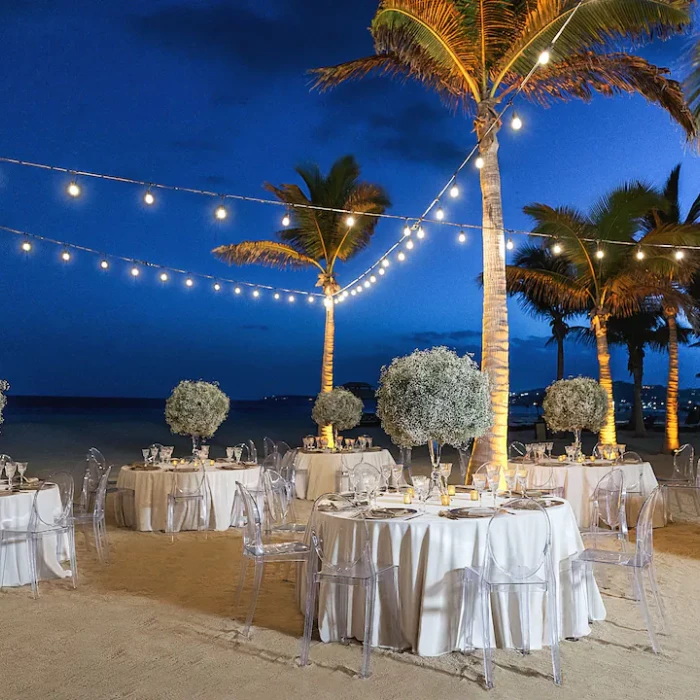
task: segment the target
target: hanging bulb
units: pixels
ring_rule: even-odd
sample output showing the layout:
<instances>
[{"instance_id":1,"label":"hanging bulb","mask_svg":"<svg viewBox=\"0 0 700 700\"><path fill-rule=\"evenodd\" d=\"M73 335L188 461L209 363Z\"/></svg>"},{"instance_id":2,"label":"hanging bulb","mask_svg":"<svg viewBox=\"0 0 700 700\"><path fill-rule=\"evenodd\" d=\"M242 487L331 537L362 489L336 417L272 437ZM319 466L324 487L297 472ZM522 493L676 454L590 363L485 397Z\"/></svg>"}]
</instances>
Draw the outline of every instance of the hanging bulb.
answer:
<instances>
[{"instance_id":1,"label":"hanging bulb","mask_svg":"<svg viewBox=\"0 0 700 700\"><path fill-rule=\"evenodd\" d=\"M329 297L326 297L324 300L324 305L326 308L330 308L331 307L333 303Z\"/></svg>"},{"instance_id":2,"label":"hanging bulb","mask_svg":"<svg viewBox=\"0 0 700 700\"><path fill-rule=\"evenodd\" d=\"M154 204L155 200L154 196L149 188L144 195L143 199L144 199L145 204L149 205L149 206Z\"/></svg>"},{"instance_id":3,"label":"hanging bulb","mask_svg":"<svg viewBox=\"0 0 700 700\"><path fill-rule=\"evenodd\" d=\"M215 211L215 215L216 219L222 221L226 219L228 215L227 208L222 204L217 207Z\"/></svg>"},{"instance_id":4,"label":"hanging bulb","mask_svg":"<svg viewBox=\"0 0 700 700\"><path fill-rule=\"evenodd\" d=\"M355 223L355 220L353 216L351 215L346 218L346 223L348 227L352 227Z\"/></svg>"},{"instance_id":5,"label":"hanging bulb","mask_svg":"<svg viewBox=\"0 0 700 700\"><path fill-rule=\"evenodd\" d=\"M481 169L485 166L485 162L483 158L484 157L478 156L475 161L475 165L477 169Z\"/></svg>"},{"instance_id":6,"label":"hanging bulb","mask_svg":"<svg viewBox=\"0 0 700 700\"><path fill-rule=\"evenodd\" d=\"M403 235L406 237L411 235L412 230L407 221L406 224L403 230Z\"/></svg>"},{"instance_id":7,"label":"hanging bulb","mask_svg":"<svg viewBox=\"0 0 700 700\"><path fill-rule=\"evenodd\" d=\"M169 281L168 280L169 278L167 273L166 272L162 272L159 276L160 280L163 282Z\"/></svg>"},{"instance_id":8,"label":"hanging bulb","mask_svg":"<svg viewBox=\"0 0 700 700\"><path fill-rule=\"evenodd\" d=\"M213 289L218 292L219 291L221 290L221 286L218 282L213 285Z\"/></svg>"},{"instance_id":9,"label":"hanging bulb","mask_svg":"<svg viewBox=\"0 0 700 700\"><path fill-rule=\"evenodd\" d=\"M350 296L356 296L357 293L355 289L351 290L350 294L352 295Z\"/></svg>"},{"instance_id":10,"label":"hanging bulb","mask_svg":"<svg viewBox=\"0 0 700 700\"><path fill-rule=\"evenodd\" d=\"M187 278L185 282L186 286L188 287L192 287L194 283L192 279L191 278Z\"/></svg>"},{"instance_id":11,"label":"hanging bulb","mask_svg":"<svg viewBox=\"0 0 700 700\"><path fill-rule=\"evenodd\" d=\"M343 299L347 299L349 295L348 292L349 291L344 291L342 297L343 295Z\"/></svg>"},{"instance_id":12,"label":"hanging bulb","mask_svg":"<svg viewBox=\"0 0 700 700\"><path fill-rule=\"evenodd\" d=\"M523 123L521 119L515 111L513 115L511 122L511 127L516 131L521 129L523 125Z\"/></svg>"},{"instance_id":13,"label":"hanging bulb","mask_svg":"<svg viewBox=\"0 0 700 700\"><path fill-rule=\"evenodd\" d=\"M404 261L406 260L406 256L405 253L401 252L400 251L396 258L400 261Z\"/></svg>"},{"instance_id":14,"label":"hanging bulb","mask_svg":"<svg viewBox=\"0 0 700 700\"><path fill-rule=\"evenodd\" d=\"M406 242L406 248L409 250L413 249L414 245L413 241L411 240L410 240Z\"/></svg>"},{"instance_id":15,"label":"hanging bulb","mask_svg":"<svg viewBox=\"0 0 700 700\"><path fill-rule=\"evenodd\" d=\"M385 274L385 270L382 266L378 271L380 275L384 275Z\"/></svg>"},{"instance_id":16,"label":"hanging bulb","mask_svg":"<svg viewBox=\"0 0 700 700\"><path fill-rule=\"evenodd\" d=\"M464 231L461 231L458 236L458 242L461 243L465 243L467 239L467 237Z\"/></svg>"},{"instance_id":17,"label":"hanging bulb","mask_svg":"<svg viewBox=\"0 0 700 700\"><path fill-rule=\"evenodd\" d=\"M314 297L312 295L308 295L307 301L309 302L307 303L314 303Z\"/></svg>"},{"instance_id":18,"label":"hanging bulb","mask_svg":"<svg viewBox=\"0 0 700 700\"><path fill-rule=\"evenodd\" d=\"M62 260L66 262L70 261L71 257L71 255L69 251L68 250L64 250L61 255Z\"/></svg>"},{"instance_id":19,"label":"hanging bulb","mask_svg":"<svg viewBox=\"0 0 700 700\"><path fill-rule=\"evenodd\" d=\"M543 50L540 54L538 58L538 64L541 65L545 65L549 63L550 59L550 52L547 50Z\"/></svg>"},{"instance_id":20,"label":"hanging bulb","mask_svg":"<svg viewBox=\"0 0 700 700\"><path fill-rule=\"evenodd\" d=\"M364 287L367 288L369 288L371 285L368 279L364 283Z\"/></svg>"},{"instance_id":21,"label":"hanging bulb","mask_svg":"<svg viewBox=\"0 0 700 700\"><path fill-rule=\"evenodd\" d=\"M28 241L24 241L21 245L21 249L25 252L30 252L32 249L32 244Z\"/></svg>"},{"instance_id":22,"label":"hanging bulb","mask_svg":"<svg viewBox=\"0 0 700 700\"><path fill-rule=\"evenodd\" d=\"M678 262L679 261L683 259L685 254L683 250L677 250L675 253L675 258Z\"/></svg>"},{"instance_id":23,"label":"hanging bulb","mask_svg":"<svg viewBox=\"0 0 700 700\"><path fill-rule=\"evenodd\" d=\"M108 269L109 267L109 263L107 260L103 259L100 263L100 267L104 270Z\"/></svg>"},{"instance_id":24,"label":"hanging bulb","mask_svg":"<svg viewBox=\"0 0 700 700\"><path fill-rule=\"evenodd\" d=\"M258 298L260 295L259 289L258 291L257 289L253 291L252 295L254 298Z\"/></svg>"},{"instance_id":25,"label":"hanging bulb","mask_svg":"<svg viewBox=\"0 0 700 700\"><path fill-rule=\"evenodd\" d=\"M459 197L460 191L458 185L455 183L450 189L449 191L450 197L455 198Z\"/></svg>"},{"instance_id":26,"label":"hanging bulb","mask_svg":"<svg viewBox=\"0 0 700 700\"><path fill-rule=\"evenodd\" d=\"M130 270L132 276L135 277L139 276L140 272L139 268L135 266L131 268L131 272Z\"/></svg>"},{"instance_id":27,"label":"hanging bulb","mask_svg":"<svg viewBox=\"0 0 700 700\"><path fill-rule=\"evenodd\" d=\"M514 242L509 238L506 243L506 249L510 251L514 249Z\"/></svg>"},{"instance_id":28,"label":"hanging bulb","mask_svg":"<svg viewBox=\"0 0 700 700\"><path fill-rule=\"evenodd\" d=\"M423 228L421 227L420 226L417 232L417 236L419 239L423 239L425 236L425 232Z\"/></svg>"},{"instance_id":29,"label":"hanging bulb","mask_svg":"<svg viewBox=\"0 0 700 700\"><path fill-rule=\"evenodd\" d=\"M294 302L295 300L295 296L293 295L289 295L288 297L288 301L290 302Z\"/></svg>"},{"instance_id":30,"label":"hanging bulb","mask_svg":"<svg viewBox=\"0 0 700 700\"><path fill-rule=\"evenodd\" d=\"M386 268L390 265L390 261L386 258L384 258L381 263L384 268Z\"/></svg>"},{"instance_id":31,"label":"hanging bulb","mask_svg":"<svg viewBox=\"0 0 700 700\"><path fill-rule=\"evenodd\" d=\"M362 288L359 284L356 288L356 290L359 294L360 293L362 292Z\"/></svg>"},{"instance_id":32,"label":"hanging bulb","mask_svg":"<svg viewBox=\"0 0 700 700\"><path fill-rule=\"evenodd\" d=\"M436 218L438 221L442 221L444 219L445 215L444 211L442 208L438 208L436 212Z\"/></svg>"},{"instance_id":33,"label":"hanging bulb","mask_svg":"<svg viewBox=\"0 0 700 700\"><path fill-rule=\"evenodd\" d=\"M67 188L67 193L72 197L77 198L81 193L81 188L74 179L69 184Z\"/></svg>"},{"instance_id":34,"label":"hanging bulb","mask_svg":"<svg viewBox=\"0 0 700 700\"><path fill-rule=\"evenodd\" d=\"M234 288L234 292L236 295L240 295L242 290L241 289L241 288L237 286L237 287Z\"/></svg>"},{"instance_id":35,"label":"hanging bulb","mask_svg":"<svg viewBox=\"0 0 700 700\"><path fill-rule=\"evenodd\" d=\"M290 225L291 221L290 217L288 212L283 216L282 220L282 224L284 227L288 227Z\"/></svg>"},{"instance_id":36,"label":"hanging bulb","mask_svg":"<svg viewBox=\"0 0 700 700\"><path fill-rule=\"evenodd\" d=\"M561 245L557 242L553 245L552 249L552 253L555 255L560 255L562 251L562 249Z\"/></svg>"},{"instance_id":37,"label":"hanging bulb","mask_svg":"<svg viewBox=\"0 0 700 700\"><path fill-rule=\"evenodd\" d=\"M599 247L596 251L595 255L598 260L603 259L605 254L603 250Z\"/></svg>"},{"instance_id":38,"label":"hanging bulb","mask_svg":"<svg viewBox=\"0 0 700 700\"><path fill-rule=\"evenodd\" d=\"M370 277L370 281L372 284L376 283L377 279L376 276L372 275Z\"/></svg>"},{"instance_id":39,"label":"hanging bulb","mask_svg":"<svg viewBox=\"0 0 700 700\"><path fill-rule=\"evenodd\" d=\"M645 258L645 254L642 248L638 248L635 255L636 259L641 261Z\"/></svg>"},{"instance_id":40,"label":"hanging bulb","mask_svg":"<svg viewBox=\"0 0 700 700\"><path fill-rule=\"evenodd\" d=\"M275 293L274 295L274 299L277 300L281 299L280 298L280 294L279 293Z\"/></svg>"}]
</instances>

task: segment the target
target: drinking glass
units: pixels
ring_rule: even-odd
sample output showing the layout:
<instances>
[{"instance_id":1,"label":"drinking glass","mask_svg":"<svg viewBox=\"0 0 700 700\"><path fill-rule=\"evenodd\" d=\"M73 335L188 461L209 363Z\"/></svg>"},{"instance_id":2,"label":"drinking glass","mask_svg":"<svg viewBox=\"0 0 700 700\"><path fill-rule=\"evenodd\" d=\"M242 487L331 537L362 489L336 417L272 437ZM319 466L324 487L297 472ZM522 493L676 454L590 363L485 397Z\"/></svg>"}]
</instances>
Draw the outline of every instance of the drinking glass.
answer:
<instances>
[{"instance_id":1,"label":"drinking glass","mask_svg":"<svg viewBox=\"0 0 700 700\"><path fill-rule=\"evenodd\" d=\"M373 438L369 436L366 436L366 441L367 449L371 449L373 444Z\"/></svg>"},{"instance_id":2,"label":"drinking glass","mask_svg":"<svg viewBox=\"0 0 700 700\"><path fill-rule=\"evenodd\" d=\"M160 448L161 460L166 463L169 463L172 457L174 450L174 446L164 446Z\"/></svg>"},{"instance_id":3,"label":"drinking glass","mask_svg":"<svg viewBox=\"0 0 700 700\"><path fill-rule=\"evenodd\" d=\"M344 438L342 436L338 435L336 439L336 448L338 451L342 451L344 442Z\"/></svg>"},{"instance_id":4,"label":"drinking glass","mask_svg":"<svg viewBox=\"0 0 700 700\"><path fill-rule=\"evenodd\" d=\"M509 498L512 498L512 493L515 489L517 485L517 467L508 465L504 469L504 478L509 494Z\"/></svg>"},{"instance_id":5,"label":"drinking glass","mask_svg":"<svg viewBox=\"0 0 700 700\"><path fill-rule=\"evenodd\" d=\"M553 441L549 441L545 443L545 448L547 453L548 459L550 459L551 461L552 455L553 445L554 445Z\"/></svg>"},{"instance_id":6,"label":"drinking glass","mask_svg":"<svg viewBox=\"0 0 700 700\"><path fill-rule=\"evenodd\" d=\"M357 444L360 450L360 451L364 451L366 448L366 438L363 436L359 436L357 439Z\"/></svg>"},{"instance_id":7,"label":"drinking glass","mask_svg":"<svg viewBox=\"0 0 700 700\"><path fill-rule=\"evenodd\" d=\"M533 458L533 443L526 443L525 446L525 459L530 460L534 459Z\"/></svg>"},{"instance_id":8,"label":"drinking glass","mask_svg":"<svg viewBox=\"0 0 700 700\"><path fill-rule=\"evenodd\" d=\"M527 487L527 483L528 469L521 466L516 468L517 476L517 483L522 493L525 494Z\"/></svg>"},{"instance_id":9,"label":"drinking glass","mask_svg":"<svg viewBox=\"0 0 700 700\"><path fill-rule=\"evenodd\" d=\"M200 456L202 460L205 460L209 458L210 445L202 445L199 450Z\"/></svg>"},{"instance_id":10,"label":"drinking glass","mask_svg":"<svg viewBox=\"0 0 700 700\"><path fill-rule=\"evenodd\" d=\"M233 450L233 455L234 459L236 462L240 462L242 455L243 448L239 445L232 448Z\"/></svg>"},{"instance_id":11,"label":"drinking glass","mask_svg":"<svg viewBox=\"0 0 700 700\"><path fill-rule=\"evenodd\" d=\"M226 458L228 462L232 462L235 448L231 447L226 447Z\"/></svg>"},{"instance_id":12,"label":"drinking glass","mask_svg":"<svg viewBox=\"0 0 700 700\"><path fill-rule=\"evenodd\" d=\"M8 483L11 490L12 487L12 482L16 472L16 465L13 461L8 461L5 465L5 469L8 479Z\"/></svg>"},{"instance_id":13,"label":"drinking glass","mask_svg":"<svg viewBox=\"0 0 700 700\"><path fill-rule=\"evenodd\" d=\"M413 476L413 486L416 496L421 504L424 511L425 509L425 505L429 495L430 487L431 483L429 478L425 476Z\"/></svg>"},{"instance_id":14,"label":"drinking glass","mask_svg":"<svg viewBox=\"0 0 700 700\"><path fill-rule=\"evenodd\" d=\"M354 452L356 440L353 438L347 438L346 436L345 440L346 448Z\"/></svg>"},{"instance_id":15,"label":"drinking glass","mask_svg":"<svg viewBox=\"0 0 700 700\"><path fill-rule=\"evenodd\" d=\"M143 448L142 450L142 454L144 462L144 466L148 466L148 464L150 460L150 448Z\"/></svg>"},{"instance_id":16,"label":"drinking glass","mask_svg":"<svg viewBox=\"0 0 700 700\"><path fill-rule=\"evenodd\" d=\"M26 472L28 464L27 462L16 462L17 473L19 474L19 485L21 486L24 480L24 476Z\"/></svg>"},{"instance_id":17,"label":"drinking glass","mask_svg":"<svg viewBox=\"0 0 700 700\"><path fill-rule=\"evenodd\" d=\"M576 454L577 448L574 446L566 446L565 449L566 454L567 458L567 461L572 463L575 462L576 458Z\"/></svg>"},{"instance_id":18,"label":"drinking glass","mask_svg":"<svg viewBox=\"0 0 700 700\"><path fill-rule=\"evenodd\" d=\"M479 506L481 506L482 496L483 491L486 489L487 479L487 475L482 472L480 473L474 473L472 476L472 485L478 494L479 500Z\"/></svg>"},{"instance_id":19,"label":"drinking glass","mask_svg":"<svg viewBox=\"0 0 700 700\"><path fill-rule=\"evenodd\" d=\"M159 455L159 447L153 446L149 447L150 453L150 460L154 465L158 463Z\"/></svg>"},{"instance_id":20,"label":"drinking glass","mask_svg":"<svg viewBox=\"0 0 700 700\"><path fill-rule=\"evenodd\" d=\"M398 489L402 483L403 475L403 464L397 464L395 463L391 465L392 480L394 488Z\"/></svg>"},{"instance_id":21,"label":"drinking glass","mask_svg":"<svg viewBox=\"0 0 700 700\"><path fill-rule=\"evenodd\" d=\"M626 450L626 444L617 444L618 458L621 463L624 454Z\"/></svg>"},{"instance_id":22,"label":"drinking glass","mask_svg":"<svg viewBox=\"0 0 700 700\"><path fill-rule=\"evenodd\" d=\"M328 439L324 437L319 437L317 440L318 445L320 449L325 450L328 448Z\"/></svg>"},{"instance_id":23,"label":"drinking glass","mask_svg":"<svg viewBox=\"0 0 700 700\"><path fill-rule=\"evenodd\" d=\"M496 503L496 496L499 488L500 476L500 469L498 465L489 464L487 467L487 474L488 484L492 494L494 507Z\"/></svg>"}]
</instances>

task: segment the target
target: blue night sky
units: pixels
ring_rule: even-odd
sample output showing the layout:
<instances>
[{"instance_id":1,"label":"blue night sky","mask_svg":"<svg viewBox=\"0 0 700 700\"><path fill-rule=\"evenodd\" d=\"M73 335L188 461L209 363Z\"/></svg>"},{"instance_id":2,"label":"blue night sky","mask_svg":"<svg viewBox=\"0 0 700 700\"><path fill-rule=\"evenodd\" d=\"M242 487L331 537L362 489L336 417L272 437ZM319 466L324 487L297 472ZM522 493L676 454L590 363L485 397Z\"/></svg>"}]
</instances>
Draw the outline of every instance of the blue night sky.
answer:
<instances>
[{"instance_id":1,"label":"blue night sky","mask_svg":"<svg viewBox=\"0 0 700 700\"><path fill-rule=\"evenodd\" d=\"M0 4L0 155L153 181L263 197L262 182L292 182L294 164L315 160L325 169L341 154L355 153L367 179L384 184L393 200L392 214L418 216L474 143L470 120L451 113L422 86L375 79L343 86L330 94L309 93L307 69L372 53L369 25L377 0L268 0L108 2L89 0L17 0ZM180 278L162 286L154 269L133 280L125 263L100 272L96 257L79 253L66 265L55 246L37 245L29 256L19 253L19 238L0 231L0 292L3 300L0 375L11 381L13 394L165 396L181 378L217 379L233 398L254 398L273 393L316 393L324 323L321 306L235 296L229 286L216 295L205 281L188 290ZM312 289L316 274L253 268L233 270L214 260L209 250L223 243L270 236L279 225L280 209L247 203L232 204L226 222L213 221L214 199L173 192L158 193L156 207L145 207L138 187L82 179L83 197L68 201L64 176L5 164L0 165L0 224L159 264L256 282ZM682 162L682 196L688 207L700 184L700 160L684 147L681 132L662 111L635 97L539 108L523 102L516 107L526 126L518 134L504 128L500 142L506 226L528 228L521 206L533 201L586 207L621 180L639 178L660 184L675 164ZM395 262L377 287L337 308L336 382L377 380L381 365L415 348L441 344L479 353L481 293L474 280L481 269L481 245L475 231L459 246L454 229L432 226L404 264ZM528 318L511 302L513 389L549 384L557 367L554 349L543 347L549 327ZM478 224L481 218L478 178L471 166L461 182L462 196L446 205L448 219ZM341 283L361 272L402 233L400 223L381 222L373 245L340 271ZM679 71L687 39L646 48L646 57ZM596 374L593 351L568 344L567 372ZM681 385L693 387L700 362L693 349L681 351ZM649 355L646 381L664 382L664 357ZM615 378L628 380L624 353L614 357Z\"/></svg>"}]
</instances>

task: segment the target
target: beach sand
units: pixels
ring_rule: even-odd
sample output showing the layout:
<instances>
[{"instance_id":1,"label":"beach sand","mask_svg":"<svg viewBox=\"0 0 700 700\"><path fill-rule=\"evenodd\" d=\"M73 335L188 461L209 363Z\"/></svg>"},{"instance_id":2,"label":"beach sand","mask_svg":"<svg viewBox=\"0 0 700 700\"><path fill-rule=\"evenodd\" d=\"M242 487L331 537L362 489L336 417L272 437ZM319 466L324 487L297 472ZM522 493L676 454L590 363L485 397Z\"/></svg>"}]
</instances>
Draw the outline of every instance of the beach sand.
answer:
<instances>
[{"instance_id":1,"label":"beach sand","mask_svg":"<svg viewBox=\"0 0 700 700\"><path fill-rule=\"evenodd\" d=\"M78 536L79 588L73 591L65 581L42 581L40 600L33 600L28 587L8 589L0 595L0 700L76 699L265 699L276 696L317 699L410 700L414 698L456 698L602 700L689 700L698 696L700 627L700 519L687 518L655 532L659 581L672 620L671 636L661 636L662 656L653 656L637 605L622 596L629 586L625 576L616 574L604 596L609 620L594 624L590 637L562 643L563 688L556 688L551 679L551 658L547 649L523 656L514 651L496 650L495 691L483 690L481 656L453 654L437 658L419 658L410 654L373 650L373 676L365 682L354 677L360 664L361 645L312 644L310 667L300 669L296 664L303 621L296 604L294 583L283 581L280 570L271 565L267 570L250 640L241 639L233 605L241 552L240 532L179 534L174 544L164 534L123 531L108 523L112 557L109 566L100 566L82 534ZM300 502L300 515L308 514L311 504ZM670 460L651 457L666 470Z\"/></svg>"}]
</instances>

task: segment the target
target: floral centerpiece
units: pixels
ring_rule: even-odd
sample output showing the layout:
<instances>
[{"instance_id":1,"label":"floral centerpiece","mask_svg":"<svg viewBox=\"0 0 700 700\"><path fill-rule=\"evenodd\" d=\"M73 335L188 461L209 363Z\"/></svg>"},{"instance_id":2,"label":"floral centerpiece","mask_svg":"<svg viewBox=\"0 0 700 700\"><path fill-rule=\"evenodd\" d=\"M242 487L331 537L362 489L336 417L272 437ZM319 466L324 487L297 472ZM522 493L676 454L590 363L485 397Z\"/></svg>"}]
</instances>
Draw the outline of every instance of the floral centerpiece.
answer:
<instances>
[{"instance_id":1,"label":"floral centerpiece","mask_svg":"<svg viewBox=\"0 0 700 700\"><path fill-rule=\"evenodd\" d=\"M481 371L469 355L461 356L445 347L436 347L426 351L415 351L410 355L394 359L390 365L382 368L377 396L377 413L381 420L383 428L395 444L405 449L427 443L431 443L434 466L439 462L439 451L442 445L448 444L459 448L473 438L483 435L492 425L493 417L488 376Z\"/></svg>"},{"instance_id":2,"label":"floral centerpiece","mask_svg":"<svg viewBox=\"0 0 700 700\"><path fill-rule=\"evenodd\" d=\"M580 453L581 437L581 432L584 428L597 433L604 427L609 408L607 394L597 381L588 377L579 377L571 379L556 381L547 388L543 402L544 418L550 429L556 432L569 431L574 432L576 451Z\"/></svg>"},{"instance_id":3,"label":"floral centerpiece","mask_svg":"<svg viewBox=\"0 0 700 700\"><path fill-rule=\"evenodd\" d=\"M171 395L166 401L165 418L172 432L175 434L191 436L193 443L193 452L197 451L201 439L212 437L221 424L227 417L230 405L230 399L220 389L217 383L184 380L180 382L174 389Z\"/></svg>"},{"instance_id":4,"label":"floral centerpiece","mask_svg":"<svg viewBox=\"0 0 700 700\"><path fill-rule=\"evenodd\" d=\"M5 393L10 387L9 383L5 380L0 380L0 424L4 423L3 411L5 407L7 402L7 398L5 395Z\"/></svg>"},{"instance_id":5,"label":"floral centerpiece","mask_svg":"<svg viewBox=\"0 0 700 700\"><path fill-rule=\"evenodd\" d=\"M322 392L318 394L312 410L312 418L320 427L332 426L334 444L330 447L334 447L337 442L338 431L351 429L360 423L363 410L363 401L347 389L337 387L328 392Z\"/></svg>"}]
</instances>

